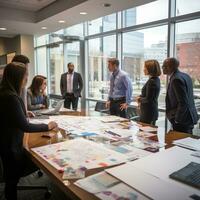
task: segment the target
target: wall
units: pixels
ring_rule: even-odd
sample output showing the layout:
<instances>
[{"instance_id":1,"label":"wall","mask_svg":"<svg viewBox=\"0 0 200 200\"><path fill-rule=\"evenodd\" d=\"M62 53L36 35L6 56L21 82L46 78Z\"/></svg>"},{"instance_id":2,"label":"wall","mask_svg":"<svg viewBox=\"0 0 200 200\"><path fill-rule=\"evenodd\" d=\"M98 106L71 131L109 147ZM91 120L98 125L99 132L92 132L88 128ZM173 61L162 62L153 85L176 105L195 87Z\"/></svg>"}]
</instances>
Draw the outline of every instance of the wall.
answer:
<instances>
[{"instance_id":1,"label":"wall","mask_svg":"<svg viewBox=\"0 0 200 200\"><path fill-rule=\"evenodd\" d=\"M35 73L34 66L34 37L31 35L19 35L12 38L6 38L0 37L0 55L2 55L13 52L16 52L16 54L23 54L27 56L30 60L29 69L29 78L28 85L30 84L33 77Z\"/></svg>"}]
</instances>

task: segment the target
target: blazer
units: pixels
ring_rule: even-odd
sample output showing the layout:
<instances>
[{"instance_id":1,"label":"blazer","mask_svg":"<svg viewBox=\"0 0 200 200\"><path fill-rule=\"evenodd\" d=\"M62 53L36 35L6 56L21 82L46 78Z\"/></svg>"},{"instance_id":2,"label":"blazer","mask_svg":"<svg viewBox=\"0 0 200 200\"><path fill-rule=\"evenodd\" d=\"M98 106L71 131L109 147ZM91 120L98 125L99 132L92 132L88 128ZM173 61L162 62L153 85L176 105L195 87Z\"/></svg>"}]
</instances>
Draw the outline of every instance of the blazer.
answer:
<instances>
[{"instance_id":1,"label":"blazer","mask_svg":"<svg viewBox=\"0 0 200 200\"><path fill-rule=\"evenodd\" d=\"M81 76L80 73L74 72L73 79L73 93L75 97L81 97L81 92L83 88L83 81ZM61 96L62 94L63 98L66 96L67 90L67 73L65 73L61 75L60 86Z\"/></svg>"},{"instance_id":2,"label":"blazer","mask_svg":"<svg viewBox=\"0 0 200 200\"><path fill-rule=\"evenodd\" d=\"M33 95L33 94L29 88L27 91L27 109L31 111L34 110L39 110L40 108L40 104L37 103L37 97ZM48 108L49 104L49 100L47 96L45 95L43 95L43 103L41 104L45 105L46 108Z\"/></svg>"},{"instance_id":3,"label":"blazer","mask_svg":"<svg viewBox=\"0 0 200 200\"><path fill-rule=\"evenodd\" d=\"M160 91L160 79L157 77L151 77L146 83L143 87L141 93L140 115L140 121L143 122L148 123L155 122L158 118L158 98Z\"/></svg>"},{"instance_id":4,"label":"blazer","mask_svg":"<svg viewBox=\"0 0 200 200\"><path fill-rule=\"evenodd\" d=\"M21 176L22 170L24 167L24 160L26 159L25 152L23 145L24 132L37 132L48 131L48 125L44 124L30 124L26 118L26 110L23 102L21 98L14 92L7 88L0 87L0 119L1 123L0 136L0 155L2 159L4 169L5 177L10 177L13 181L13 177L18 178Z\"/></svg>"},{"instance_id":5,"label":"blazer","mask_svg":"<svg viewBox=\"0 0 200 200\"><path fill-rule=\"evenodd\" d=\"M192 81L189 75L178 70L171 75L170 80L168 86L166 98L166 113L167 117L172 124L176 122L177 123L181 125L181 124L185 126L192 126L197 123L198 119L198 115L195 106L194 101L193 90L193 86Z\"/></svg>"}]
</instances>

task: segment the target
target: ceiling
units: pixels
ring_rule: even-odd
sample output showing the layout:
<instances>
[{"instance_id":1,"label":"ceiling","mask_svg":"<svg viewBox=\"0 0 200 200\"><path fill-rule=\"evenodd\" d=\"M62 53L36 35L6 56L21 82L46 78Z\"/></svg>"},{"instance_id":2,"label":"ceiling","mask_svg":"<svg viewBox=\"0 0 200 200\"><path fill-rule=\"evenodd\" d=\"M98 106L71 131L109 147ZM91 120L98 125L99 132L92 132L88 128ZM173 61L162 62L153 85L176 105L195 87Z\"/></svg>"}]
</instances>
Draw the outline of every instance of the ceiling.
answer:
<instances>
[{"instance_id":1,"label":"ceiling","mask_svg":"<svg viewBox=\"0 0 200 200\"><path fill-rule=\"evenodd\" d=\"M34 11L34 12L39 10L56 1L57 0L0 0L0 6L5 7L3 8L7 8L18 9L28 11Z\"/></svg>"},{"instance_id":2,"label":"ceiling","mask_svg":"<svg viewBox=\"0 0 200 200\"><path fill-rule=\"evenodd\" d=\"M5 37L12 37L19 34L44 35L44 34L56 31L63 28L89 20L90 20L113 13L119 11L129 8L144 4L154 0L0 0L0 28L4 27L8 29L3 31L0 30L0 36ZM102 5L106 3L112 4L110 7L105 7ZM61 24L57 22L60 20L65 20L65 23ZM87 15L80 15L80 12L87 12ZM45 31L40 28L44 26L48 28Z\"/></svg>"}]
</instances>

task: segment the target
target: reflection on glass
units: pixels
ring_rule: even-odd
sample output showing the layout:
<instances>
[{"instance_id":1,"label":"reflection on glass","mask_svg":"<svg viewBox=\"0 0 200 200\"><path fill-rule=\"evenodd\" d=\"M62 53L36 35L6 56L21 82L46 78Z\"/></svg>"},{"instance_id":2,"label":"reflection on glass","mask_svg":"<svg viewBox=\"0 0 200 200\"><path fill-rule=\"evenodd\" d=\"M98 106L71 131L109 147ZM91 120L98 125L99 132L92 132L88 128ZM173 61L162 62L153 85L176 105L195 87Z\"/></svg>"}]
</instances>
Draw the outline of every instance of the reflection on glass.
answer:
<instances>
[{"instance_id":1,"label":"reflection on glass","mask_svg":"<svg viewBox=\"0 0 200 200\"><path fill-rule=\"evenodd\" d=\"M103 32L112 30L116 29L116 13L103 17L103 31L105 31Z\"/></svg>"},{"instance_id":2,"label":"reflection on glass","mask_svg":"<svg viewBox=\"0 0 200 200\"><path fill-rule=\"evenodd\" d=\"M159 27L147 29L138 31L123 33L123 53L122 57L123 61L122 65L122 69L128 73L132 81L133 87L133 93L134 97L140 95L141 89L146 82L148 78L144 76L143 69L144 61L150 59L154 59L158 60L161 65L163 61L167 56L167 26L163 26ZM164 104L165 94L165 77L161 76L162 87L159 99L160 103Z\"/></svg>"},{"instance_id":3,"label":"reflection on glass","mask_svg":"<svg viewBox=\"0 0 200 200\"><path fill-rule=\"evenodd\" d=\"M176 14L177 16L191 13L200 11L200 1L198 0L176 0Z\"/></svg>"},{"instance_id":4,"label":"reflection on glass","mask_svg":"<svg viewBox=\"0 0 200 200\"><path fill-rule=\"evenodd\" d=\"M198 20L189 21L176 24L176 55L180 62L180 69L190 75L193 81L194 88L197 88L194 90L196 94L200 96L200 45L200 19L196 19Z\"/></svg>"},{"instance_id":5,"label":"reflection on glass","mask_svg":"<svg viewBox=\"0 0 200 200\"><path fill-rule=\"evenodd\" d=\"M47 77L47 64L46 51L47 53L46 47L43 47L36 49L37 59L36 64L37 62L37 74L42 75Z\"/></svg>"},{"instance_id":6,"label":"reflection on glass","mask_svg":"<svg viewBox=\"0 0 200 200\"><path fill-rule=\"evenodd\" d=\"M133 8L123 11L123 27L126 27L144 23L150 22L167 18L168 12L168 0L158 0L144 5Z\"/></svg>"},{"instance_id":7,"label":"reflection on glass","mask_svg":"<svg viewBox=\"0 0 200 200\"><path fill-rule=\"evenodd\" d=\"M89 40L89 72L88 76L89 82L89 92L88 96L91 98L102 99L107 99L108 92L109 88L109 79L110 75L107 68L107 58L110 57L116 57L116 37L117 36L113 35L112 36L108 36L103 38L93 39Z\"/></svg>"},{"instance_id":8,"label":"reflection on glass","mask_svg":"<svg viewBox=\"0 0 200 200\"><path fill-rule=\"evenodd\" d=\"M96 33L101 33L102 31L102 18L100 18L90 21L88 21L88 25L89 35L98 34Z\"/></svg>"},{"instance_id":9,"label":"reflection on glass","mask_svg":"<svg viewBox=\"0 0 200 200\"><path fill-rule=\"evenodd\" d=\"M42 35L44 36L36 37L35 38L35 45L33 46L39 46L46 45L49 41L48 42L49 35Z\"/></svg>"},{"instance_id":10,"label":"reflection on glass","mask_svg":"<svg viewBox=\"0 0 200 200\"><path fill-rule=\"evenodd\" d=\"M80 71L80 43L78 42L74 42L72 43L67 43L66 46L66 56L65 54L66 63L72 62L73 64L74 62L75 71ZM64 66L65 71L67 70L67 66Z\"/></svg>"},{"instance_id":11,"label":"reflection on glass","mask_svg":"<svg viewBox=\"0 0 200 200\"><path fill-rule=\"evenodd\" d=\"M83 24L78 24L73 26L72 26L65 29L65 35L79 36L83 36Z\"/></svg>"},{"instance_id":12,"label":"reflection on glass","mask_svg":"<svg viewBox=\"0 0 200 200\"><path fill-rule=\"evenodd\" d=\"M50 48L50 81L50 93L53 94L60 94L60 79L61 75L63 72L63 45L61 44L58 46L60 47Z\"/></svg>"},{"instance_id":13,"label":"reflection on glass","mask_svg":"<svg viewBox=\"0 0 200 200\"><path fill-rule=\"evenodd\" d=\"M49 40L50 38L50 43L62 41L63 40L64 30L63 29L56 32L50 34L49 37L50 37Z\"/></svg>"}]
</instances>

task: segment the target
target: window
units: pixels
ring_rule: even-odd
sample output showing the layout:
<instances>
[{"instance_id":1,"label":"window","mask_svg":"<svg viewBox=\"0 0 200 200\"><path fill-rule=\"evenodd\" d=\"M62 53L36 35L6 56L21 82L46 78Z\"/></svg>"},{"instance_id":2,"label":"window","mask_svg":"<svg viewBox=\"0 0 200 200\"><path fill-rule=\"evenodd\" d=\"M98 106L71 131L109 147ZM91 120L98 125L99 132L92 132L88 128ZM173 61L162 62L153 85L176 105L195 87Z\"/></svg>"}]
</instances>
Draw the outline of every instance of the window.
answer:
<instances>
[{"instance_id":1,"label":"window","mask_svg":"<svg viewBox=\"0 0 200 200\"><path fill-rule=\"evenodd\" d=\"M106 31L110 31L116 29L116 14L113 14L103 17L103 31L105 32Z\"/></svg>"},{"instance_id":2,"label":"window","mask_svg":"<svg viewBox=\"0 0 200 200\"><path fill-rule=\"evenodd\" d=\"M66 64L70 62L74 63L75 71L80 71L80 43L78 42L72 42L74 43L69 43L65 44L66 46L65 60L66 62L65 61L66 65L68 65ZM67 69L67 67L68 66L64 66L65 72Z\"/></svg>"},{"instance_id":3,"label":"window","mask_svg":"<svg viewBox=\"0 0 200 200\"><path fill-rule=\"evenodd\" d=\"M198 0L176 0L176 14L177 16L191 13L195 12L200 11L200 1Z\"/></svg>"},{"instance_id":4,"label":"window","mask_svg":"<svg viewBox=\"0 0 200 200\"><path fill-rule=\"evenodd\" d=\"M158 0L153 2L140 6L123 11L123 27L126 27L144 23L150 22L167 18L168 14L168 0Z\"/></svg>"},{"instance_id":5,"label":"window","mask_svg":"<svg viewBox=\"0 0 200 200\"><path fill-rule=\"evenodd\" d=\"M158 60L161 65L163 61L167 56L167 26L161 26L159 27L146 29L137 31L129 32L123 34L123 53L122 58L123 62L122 65L122 69L128 73L132 81L133 87L133 93L134 97L140 95L142 86L146 83L148 77L145 77L143 71L144 61L150 59L154 59ZM161 79L162 87L160 97L160 103L164 104L165 88L164 83L165 85L165 77L161 75Z\"/></svg>"},{"instance_id":6,"label":"window","mask_svg":"<svg viewBox=\"0 0 200 200\"><path fill-rule=\"evenodd\" d=\"M194 90L197 95L200 95L200 19L196 20L178 23L176 25L176 55L180 62L180 69L190 75L193 81L193 83L195 90Z\"/></svg>"},{"instance_id":7,"label":"window","mask_svg":"<svg viewBox=\"0 0 200 200\"><path fill-rule=\"evenodd\" d=\"M50 93L53 94L60 94L60 79L61 75L63 72L63 46L61 43L58 47L50 48L50 66L49 70L50 80Z\"/></svg>"},{"instance_id":8,"label":"window","mask_svg":"<svg viewBox=\"0 0 200 200\"><path fill-rule=\"evenodd\" d=\"M37 37L35 38L35 42L34 46L39 46L46 45L48 43L48 39L49 39L48 35L42 35L44 36Z\"/></svg>"},{"instance_id":9,"label":"window","mask_svg":"<svg viewBox=\"0 0 200 200\"><path fill-rule=\"evenodd\" d=\"M78 24L73 26L72 26L65 29L65 35L79 36L83 36L83 24Z\"/></svg>"},{"instance_id":10,"label":"window","mask_svg":"<svg viewBox=\"0 0 200 200\"><path fill-rule=\"evenodd\" d=\"M109 81L110 73L108 72L107 65L107 58L110 57L116 57L116 37L117 36L113 35L111 36L107 36L103 38L101 38L93 39L89 40L89 71L88 75L89 85L89 92L88 97L98 99L107 99L109 88Z\"/></svg>"},{"instance_id":11,"label":"window","mask_svg":"<svg viewBox=\"0 0 200 200\"><path fill-rule=\"evenodd\" d=\"M37 48L36 51L37 61L36 59L37 65L37 74L42 75L47 77L47 64L46 51L47 53L46 47L39 47L41 48Z\"/></svg>"}]
</instances>

